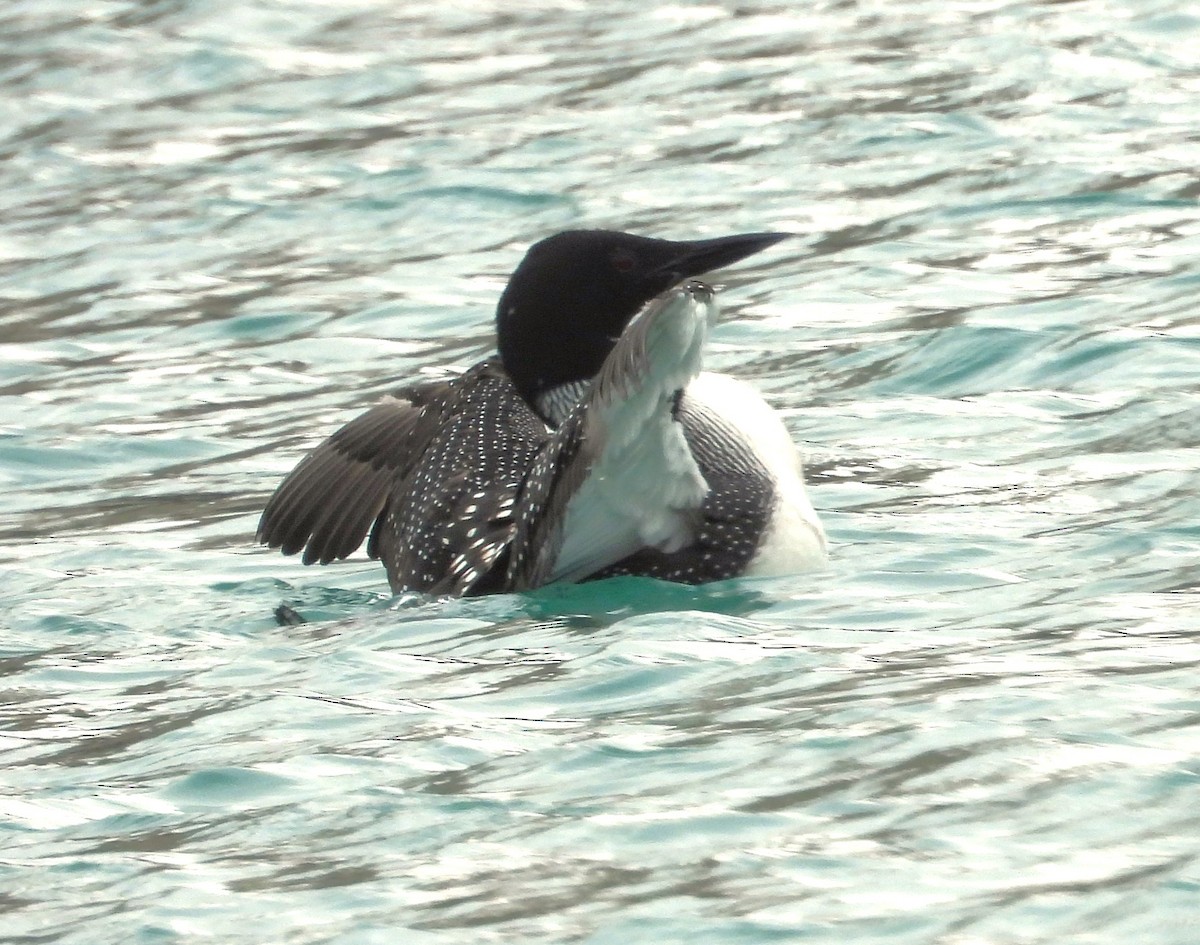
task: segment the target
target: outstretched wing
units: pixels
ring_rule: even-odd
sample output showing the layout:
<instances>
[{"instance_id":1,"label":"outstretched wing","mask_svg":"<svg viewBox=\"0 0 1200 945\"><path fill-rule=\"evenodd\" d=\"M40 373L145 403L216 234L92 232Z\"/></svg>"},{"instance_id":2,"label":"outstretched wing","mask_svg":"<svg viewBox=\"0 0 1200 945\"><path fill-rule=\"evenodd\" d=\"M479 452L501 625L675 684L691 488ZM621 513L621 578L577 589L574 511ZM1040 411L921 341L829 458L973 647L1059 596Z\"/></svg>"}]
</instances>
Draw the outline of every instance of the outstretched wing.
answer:
<instances>
[{"instance_id":1,"label":"outstretched wing","mask_svg":"<svg viewBox=\"0 0 1200 945\"><path fill-rule=\"evenodd\" d=\"M256 535L258 541L291 556L303 550L304 564L326 563L348 556L360 546L372 526L386 509L395 483L421 455L421 429L428 426L427 407L437 400L448 382L436 382L405 388L345 425L304 458L276 489L262 514Z\"/></svg>"},{"instance_id":2,"label":"outstretched wing","mask_svg":"<svg viewBox=\"0 0 1200 945\"><path fill-rule=\"evenodd\" d=\"M303 550L303 563L326 563L352 554L369 534L368 555L384 560L392 590L458 595L493 589L493 569L506 554L516 527L512 513L531 460L548 435L546 425L519 395L496 359L482 362L454 379L408 387L344 426L305 458L279 486L261 517L257 540L291 555Z\"/></svg>"}]
</instances>

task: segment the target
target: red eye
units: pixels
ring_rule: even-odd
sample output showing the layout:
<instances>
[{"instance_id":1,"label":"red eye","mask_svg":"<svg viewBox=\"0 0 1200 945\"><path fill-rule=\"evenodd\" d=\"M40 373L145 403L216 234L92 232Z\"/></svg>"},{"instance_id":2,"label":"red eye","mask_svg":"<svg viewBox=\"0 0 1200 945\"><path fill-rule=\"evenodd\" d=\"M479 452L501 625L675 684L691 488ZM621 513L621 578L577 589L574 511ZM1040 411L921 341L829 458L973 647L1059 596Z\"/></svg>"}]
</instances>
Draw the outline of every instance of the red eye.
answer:
<instances>
[{"instance_id":1,"label":"red eye","mask_svg":"<svg viewBox=\"0 0 1200 945\"><path fill-rule=\"evenodd\" d=\"M634 255L627 250L623 249L617 249L612 253L610 257L613 267L619 272L628 272L634 269L637 261Z\"/></svg>"}]
</instances>

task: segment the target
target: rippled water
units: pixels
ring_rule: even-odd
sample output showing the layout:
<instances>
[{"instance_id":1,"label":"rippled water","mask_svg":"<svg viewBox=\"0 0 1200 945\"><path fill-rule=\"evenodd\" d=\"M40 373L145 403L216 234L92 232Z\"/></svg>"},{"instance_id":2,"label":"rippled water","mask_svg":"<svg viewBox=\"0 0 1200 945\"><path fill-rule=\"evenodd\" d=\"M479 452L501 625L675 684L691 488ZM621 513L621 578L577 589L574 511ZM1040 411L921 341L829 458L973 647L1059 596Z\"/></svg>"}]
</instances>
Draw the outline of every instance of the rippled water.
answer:
<instances>
[{"instance_id":1,"label":"rippled water","mask_svg":"<svg viewBox=\"0 0 1200 945\"><path fill-rule=\"evenodd\" d=\"M7 942L460 942L1179 943L1200 941L1200 175L1200 10L1167 2L962 2L438 4L307 0L8 0L0 9L0 668L0 938ZM491 351L491 309L505 277L531 240L572 225L610 226L677 238L773 228L799 237L732 270L710 365L755 380L789 419L835 550L826 573L695 589L628 580L465 602L390 601L377 564L308 569L251 545L257 513L280 476L316 441L421 368L469 363ZM312 622L279 629L270 613L284 599Z\"/></svg>"}]
</instances>

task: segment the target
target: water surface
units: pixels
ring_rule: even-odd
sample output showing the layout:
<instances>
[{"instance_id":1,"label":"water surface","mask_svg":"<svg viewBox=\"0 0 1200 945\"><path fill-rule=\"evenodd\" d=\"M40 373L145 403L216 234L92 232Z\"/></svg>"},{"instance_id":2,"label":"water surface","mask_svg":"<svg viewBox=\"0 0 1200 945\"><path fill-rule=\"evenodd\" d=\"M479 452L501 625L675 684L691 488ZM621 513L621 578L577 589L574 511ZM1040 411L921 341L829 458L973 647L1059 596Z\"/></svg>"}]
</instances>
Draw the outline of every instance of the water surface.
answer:
<instances>
[{"instance_id":1,"label":"water surface","mask_svg":"<svg viewBox=\"0 0 1200 945\"><path fill-rule=\"evenodd\" d=\"M486 4L9 0L0 15L0 711L0 940L25 943L531 943L1195 943L1200 925L1200 525L1200 181L1200 14L1167 2L602 4ZM256 516L279 478L317 441L397 384L490 354L494 299L528 243L566 226L606 226L677 238L782 228L798 237L731 270L709 364L759 384L806 453L812 495L834 543L827 571L690 589L631 579L465 602L391 600L381 568L363 560L315 570L252 546ZM278 628L271 610L285 599L311 621Z\"/></svg>"}]
</instances>

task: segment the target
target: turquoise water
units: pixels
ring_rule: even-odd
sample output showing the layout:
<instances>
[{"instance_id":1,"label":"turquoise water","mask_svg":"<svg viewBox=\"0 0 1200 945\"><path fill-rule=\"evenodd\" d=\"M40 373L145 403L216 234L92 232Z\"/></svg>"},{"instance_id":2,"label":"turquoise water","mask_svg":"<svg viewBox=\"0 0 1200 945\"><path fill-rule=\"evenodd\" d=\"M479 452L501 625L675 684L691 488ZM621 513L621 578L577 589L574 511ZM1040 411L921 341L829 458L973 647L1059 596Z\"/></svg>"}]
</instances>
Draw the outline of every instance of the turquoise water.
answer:
<instances>
[{"instance_id":1,"label":"turquoise water","mask_svg":"<svg viewBox=\"0 0 1200 945\"><path fill-rule=\"evenodd\" d=\"M8 0L0 10L0 758L0 940L17 943L863 943L1142 943L1192 945L1200 939L1200 131L1200 12L1168 2L961 2L440 4L301 0ZM313 443L422 368L470 363L492 350L490 313L504 279L531 240L579 224L679 237L786 228L797 238L732 270L709 364L756 382L782 412L808 458L811 493L834 543L825 573L692 589L632 580L464 602L390 600L381 567L363 560L316 570L252 546L257 514L279 478ZM282 599L312 620L280 629L271 615Z\"/></svg>"}]
</instances>

